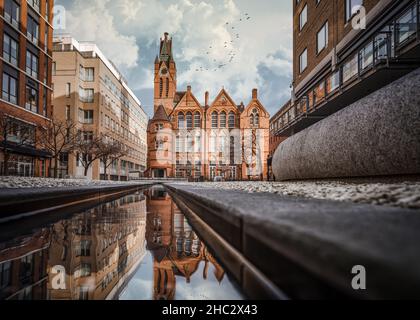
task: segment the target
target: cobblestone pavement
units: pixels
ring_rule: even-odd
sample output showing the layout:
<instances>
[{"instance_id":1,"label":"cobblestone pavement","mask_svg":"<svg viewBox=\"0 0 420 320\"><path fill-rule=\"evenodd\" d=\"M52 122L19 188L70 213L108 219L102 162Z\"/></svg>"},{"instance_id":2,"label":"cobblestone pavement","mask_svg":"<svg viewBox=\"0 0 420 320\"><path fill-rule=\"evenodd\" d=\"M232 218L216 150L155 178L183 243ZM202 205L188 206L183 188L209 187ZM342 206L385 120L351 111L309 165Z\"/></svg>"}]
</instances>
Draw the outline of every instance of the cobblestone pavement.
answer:
<instances>
[{"instance_id":1,"label":"cobblestone pavement","mask_svg":"<svg viewBox=\"0 0 420 320\"><path fill-rule=\"evenodd\" d=\"M0 189L3 188L49 188L87 186L99 186L110 185L133 184L137 184L140 182L130 181L132 182L110 181L101 181L82 179L57 179L41 178L19 177L0 177Z\"/></svg>"},{"instance_id":2,"label":"cobblestone pavement","mask_svg":"<svg viewBox=\"0 0 420 320\"><path fill-rule=\"evenodd\" d=\"M212 188L217 188L229 190L239 190L251 193L258 192L265 192L291 196L342 201L351 201L357 203L392 206L397 207L416 209L420 209L420 182L408 181L404 182L376 183L357 183L338 181L321 181L317 182L311 181L300 181L298 182L229 182L207 183L194 183L197 187Z\"/></svg>"}]
</instances>

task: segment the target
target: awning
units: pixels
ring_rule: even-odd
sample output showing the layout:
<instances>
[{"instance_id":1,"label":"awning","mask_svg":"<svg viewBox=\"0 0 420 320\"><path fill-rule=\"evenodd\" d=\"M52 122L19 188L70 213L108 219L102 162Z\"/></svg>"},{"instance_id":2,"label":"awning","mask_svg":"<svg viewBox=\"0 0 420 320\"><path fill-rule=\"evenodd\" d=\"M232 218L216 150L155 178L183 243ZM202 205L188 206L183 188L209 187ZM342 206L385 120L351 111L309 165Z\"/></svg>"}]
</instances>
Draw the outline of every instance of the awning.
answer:
<instances>
[{"instance_id":1,"label":"awning","mask_svg":"<svg viewBox=\"0 0 420 320\"><path fill-rule=\"evenodd\" d=\"M35 157L44 158L52 158L52 156L48 151L39 149L33 148L29 146L20 146L14 145L11 143L6 143L6 149L10 152L22 155ZM0 147L4 148L4 142L2 142Z\"/></svg>"}]
</instances>

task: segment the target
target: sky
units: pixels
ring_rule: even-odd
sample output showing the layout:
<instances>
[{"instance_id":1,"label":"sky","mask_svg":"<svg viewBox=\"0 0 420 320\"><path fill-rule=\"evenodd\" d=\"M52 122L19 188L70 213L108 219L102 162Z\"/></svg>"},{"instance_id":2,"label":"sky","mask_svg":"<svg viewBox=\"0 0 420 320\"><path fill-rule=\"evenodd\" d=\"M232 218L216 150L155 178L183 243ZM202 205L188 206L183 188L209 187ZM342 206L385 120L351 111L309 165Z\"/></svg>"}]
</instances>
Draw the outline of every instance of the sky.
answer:
<instances>
[{"instance_id":1,"label":"sky","mask_svg":"<svg viewBox=\"0 0 420 320\"><path fill-rule=\"evenodd\" d=\"M249 103L253 88L259 88L259 98L271 115L275 114L278 110L290 97L290 85L292 81L292 0L286 0L102 0L56 0L54 4L63 6L65 10L65 24L60 28L56 28L56 32L69 34L79 41L91 41L96 43L100 49L118 68L127 80L129 86L140 100L146 112L151 116L153 111L153 83L154 61L159 49L159 40L166 31L173 37L173 50L178 72L177 91L185 91L187 86L191 84L194 95L204 105L204 91L210 91L210 100L215 99L221 89L225 88L237 103Z\"/></svg>"}]
</instances>

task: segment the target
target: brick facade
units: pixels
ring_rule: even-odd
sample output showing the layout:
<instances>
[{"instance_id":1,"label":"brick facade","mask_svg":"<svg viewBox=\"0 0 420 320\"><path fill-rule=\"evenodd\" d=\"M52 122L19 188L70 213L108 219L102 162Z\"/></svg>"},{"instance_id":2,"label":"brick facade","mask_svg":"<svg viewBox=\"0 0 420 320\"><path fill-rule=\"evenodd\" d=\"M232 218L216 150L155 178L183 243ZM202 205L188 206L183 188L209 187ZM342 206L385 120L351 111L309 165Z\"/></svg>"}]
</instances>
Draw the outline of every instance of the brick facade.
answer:
<instances>
[{"instance_id":1,"label":"brick facade","mask_svg":"<svg viewBox=\"0 0 420 320\"><path fill-rule=\"evenodd\" d=\"M220 176L227 180L263 179L267 178L267 160L269 144L269 114L258 99L258 92L255 88L252 93L252 98L248 105L237 104L223 88L211 103L208 92L206 92L203 106L194 95L190 86L184 91L176 91L176 66L172 53L172 40L166 32L161 40L159 56L155 59L155 77L154 118L149 122L148 133L148 160L149 176L157 178L171 178L175 177L192 179L211 180L216 176ZM221 143L224 151L218 149ZM251 119L257 121L251 125Z\"/></svg>"},{"instance_id":2,"label":"brick facade","mask_svg":"<svg viewBox=\"0 0 420 320\"><path fill-rule=\"evenodd\" d=\"M27 1L0 0L0 50L2 54L0 58L0 85L3 89L0 98L0 109L2 116L11 119L22 126L29 126L33 128L35 133L35 140L29 144L17 145L22 143L7 143L8 165L7 173L13 175L38 176L48 176L49 158L48 154L39 149L38 136L39 128L45 125L51 114L51 98L52 90L51 79L52 57L52 38L53 30L52 25L54 1L41 0L38 7ZM15 41L17 45L17 62L13 61L10 57L13 50L9 49L10 43ZM33 33L35 37L30 36L28 30L28 20L34 21L37 31ZM10 11L11 5L19 7L18 19L11 18ZM28 53L35 57L30 67L31 71L28 71L27 60ZM8 87L9 81L16 81L17 91ZM4 145L0 154L0 164L5 162ZM0 138L3 143L12 139L4 139L3 134ZM5 171L2 164L0 172L4 175ZM17 96L16 101L9 95ZM36 91L28 91L28 86ZM27 104L30 99L32 108ZM4 47L6 42L8 47Z\"/></svg>"}]
</instances>

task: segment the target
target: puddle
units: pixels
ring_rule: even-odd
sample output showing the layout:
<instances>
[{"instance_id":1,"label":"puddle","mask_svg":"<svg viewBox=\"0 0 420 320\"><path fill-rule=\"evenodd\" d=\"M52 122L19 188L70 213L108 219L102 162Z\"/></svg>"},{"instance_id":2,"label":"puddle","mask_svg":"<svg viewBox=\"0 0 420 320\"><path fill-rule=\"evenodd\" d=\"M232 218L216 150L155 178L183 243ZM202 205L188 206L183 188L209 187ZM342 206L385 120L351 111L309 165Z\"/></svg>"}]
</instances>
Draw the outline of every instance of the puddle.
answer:
<instances>
[{"instance_id":1,"label":"puddle","mask_svg":"<svg viewBox=\"0 0 420 320\"><path fill-rule=\"evenodd\" d=\"M211 254L172 199L163 187L157 186L144 191L124 197L118 200L102 204L90 210L72 215L70 218L36 229L30 235L21 236L18 229L13 239L0 243L0 299L21 300L104 300L108 299L119 300L210 300L237 300L245 298L233 281L223 269L219 261Z\"/></svg>"}]
</instances>

